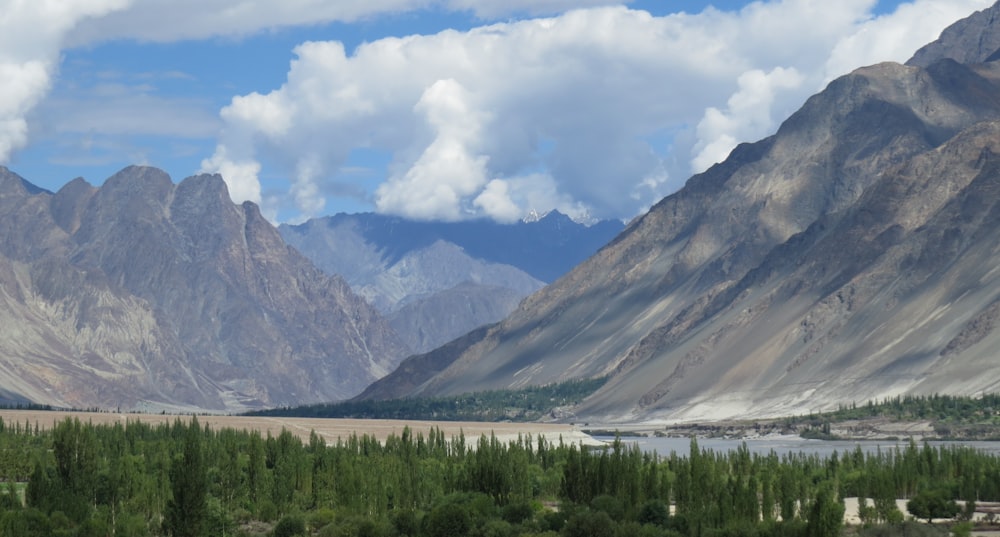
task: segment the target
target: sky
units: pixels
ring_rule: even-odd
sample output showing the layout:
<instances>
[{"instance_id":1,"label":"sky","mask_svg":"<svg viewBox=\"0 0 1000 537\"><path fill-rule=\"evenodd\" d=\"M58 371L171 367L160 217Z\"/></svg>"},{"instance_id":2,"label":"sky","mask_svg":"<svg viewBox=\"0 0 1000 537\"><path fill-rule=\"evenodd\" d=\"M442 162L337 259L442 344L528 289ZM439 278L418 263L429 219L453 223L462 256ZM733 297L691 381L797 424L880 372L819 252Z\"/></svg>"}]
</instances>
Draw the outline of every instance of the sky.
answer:
<instances>
[{"instance_id":1,"label":"sky","mask_svg":"<svg viewBox=\"0 0 1000 537\"><path fill-rule=\"evenodd\" d=\"M835 78L863 66L885 61L903 62L953 22L990 5L993 0L718 0L0 0L0 135L0 164L53 192L78 175L97 185L129 164L162 167L177 181L197 173L221 173L235 202L254 201L272 222L296 222L333 213L372 211L426 220L488 218L507 223L554 208L580 221L633 218L727 155L737 143L755 141L773 133L784 119Z\"/></svg>"}]
</instances>

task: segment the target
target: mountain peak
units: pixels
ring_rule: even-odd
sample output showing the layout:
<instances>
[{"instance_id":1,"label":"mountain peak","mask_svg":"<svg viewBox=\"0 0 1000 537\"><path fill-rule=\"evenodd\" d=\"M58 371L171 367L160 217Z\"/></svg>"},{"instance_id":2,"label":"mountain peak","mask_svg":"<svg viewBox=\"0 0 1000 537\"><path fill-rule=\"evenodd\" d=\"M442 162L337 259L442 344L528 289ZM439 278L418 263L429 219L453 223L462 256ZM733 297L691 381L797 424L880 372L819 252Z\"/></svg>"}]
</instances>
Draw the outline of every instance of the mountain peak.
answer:
<instances>
[{"instance_id":1,"label":"mountain peak","mask_svg":"<svg viewBox=\"0 0 1000 537\"><path fill-rule=\"evenodd\" d=\"M165 171L153 167L132 165L125 168L108 178L99 190L99 195L112 197L119 200L123 207L130 207L134 209L147 210L155 207L162 208L168 205L174 189L174 185L170 177Z\"/></svg>"},{"instance_id":2,"label":"mountain peak","mask_svg":"<svg viewBox=\"0 0 1000 537\"><path fill-rule=\"evenodd\" d=\"M21 195L25 194L32 195L43 193L52 193L47 190L37 186L5 167L0 166L0 191L8 192L12 194Z\"/></svg>"},{"instance_id":3,"label":"mountain peak","mask_svg":"<svg viewBox=\"0 0 1000 537\"><path fill-rule=\"evenodd\" d=\"M178 185L179 189L182 186L198 196L210 196L214 198L224 197L224 199L230 199L229 194L228 187L221 175L217 174L197 174L199 175L190 176L181 181Z\"/></svg>"},{"instance_id":4,"label":"mountain peak","mask_svg":"<svg viewBox=\"0 0 1000 537\"><path fill-rule=\"evenodd\" d=\"M938 39L920 48L906 64L925 68L942 59L949 58L964 64L983 63L996 60L1000 54L1000 1L991 6L958 21L944 30Z\"/></svg>"}]
</instances>

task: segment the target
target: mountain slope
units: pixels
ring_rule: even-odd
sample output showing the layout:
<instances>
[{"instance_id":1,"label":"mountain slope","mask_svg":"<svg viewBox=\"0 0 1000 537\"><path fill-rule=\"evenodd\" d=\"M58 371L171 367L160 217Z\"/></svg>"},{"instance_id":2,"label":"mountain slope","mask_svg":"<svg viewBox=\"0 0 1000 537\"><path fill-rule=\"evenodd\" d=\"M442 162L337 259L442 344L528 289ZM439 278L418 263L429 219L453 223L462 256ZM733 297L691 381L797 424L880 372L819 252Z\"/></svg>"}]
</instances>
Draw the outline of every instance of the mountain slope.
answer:
<instances>
[{"instance_id":1,"label":"mountain slope","mask_svg":"<svg viewBox=\"0 0 1000 537\"><path fill-rule=\"evenodd\" d=\"M77 178L54 194L26 189L24 180L4 168L0 170L0 267L4 268L0 288L0 388L37 403L79 407L168 408L231 410L347 398L393 369L408 350L382 318L338 278L326 276L286 244L253 204L234 205L220 176L198 175L174 185L166 174L153 168L129 167L110 178L98 189Z\"/></svg>"},{"instance_id":2,"label":"mountain slope","mask_svg":"<svg viewBox=\"0 0 1000 537\"><path fill-rule=\"evenodd\" d=\"M726 161L690 179L683 189L660 202L602 250L561 279L525 300L511 316L459 348L415 357L440 373L402 380L391 375L368 389L362 397L454 393L609 375L611 380L576 411L587 420L686 419L781 415L902 393L974 393L1000 386L1000 365L990 358L1000 336L995 329L1000 308L998 200L1000 137L1000 68L995 63L963 65L945 57L924 68L886 63L862 69L835 81L805 104L771 138L738 147Z\"/></svg>"},{"instance_id":3,"label":"mountain slope","mask_svg":"<svg viewBox=\"0 0 1000 537\"><path fill-rule=\"evenodd\" d=\"M953 24L943 31L938 39L915 52L913 57L907 61L907 65L922 67L927 67L942 59L949 58L964 64L984 63L1000 58L1000 34L996 28L1000 21L1000 4L995 4L989 8L977 12Z\"/></svg>"},{"instance_id":4,"label":"mountain slope","mask_svg":"<svg viewBox=\"0 0 1000 537\"><path fill-rule=\"evenodd\" d=\"M607 221L588 227L574 222L564 215L554 212L537 221L506 225L481 220L455 223L423 222L375 214L338 215L309 221L299 226L281 225L280 231L287 242L297 248L327 273L343 275L350 285L391 320L392 325L411 348L420 353L433 349L477 327L499 321L511 312L521 299L592 254L622 229L623 224Z\"/></svg>"}]
</instances>

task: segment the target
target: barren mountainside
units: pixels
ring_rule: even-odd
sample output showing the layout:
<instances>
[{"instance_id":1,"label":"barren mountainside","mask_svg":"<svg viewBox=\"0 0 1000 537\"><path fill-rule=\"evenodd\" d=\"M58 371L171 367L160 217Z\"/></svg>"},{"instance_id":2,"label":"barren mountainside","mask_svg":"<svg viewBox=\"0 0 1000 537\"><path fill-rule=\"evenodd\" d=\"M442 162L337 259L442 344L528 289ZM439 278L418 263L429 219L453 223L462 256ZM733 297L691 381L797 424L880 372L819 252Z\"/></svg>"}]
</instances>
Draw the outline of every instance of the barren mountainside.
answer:
<instances>
[{"instance_id":1,"label":"barren mountainside","mask_svg":"<svg viewBox=\"0 0 1000 537\"><path fill-rule=\"evenodd\" d=\"M0 169L0 372L0 389L8 398L60 406L229 410L332 400L353 396L375 379L393 370L408 350L384 319L337 277L326 276L286 243L252 203L232 204L223 180L217 175L192 176L175 185L165 173L153 168L129 167L110 178L98 189L77 178L54 194L36 189L8 169Z\"/></svg>"},{"instance_id":2,"label":"barren mountainside","mask_svg":"<svg viewBox=\"0 0 1000 537\"><path fill-rule=\"evenodd\" d=\"M830 408L840 404L907 393L973 394L1000 389L1000 330L1000 67L985 49L963 65L943 46L927 46L910 66L888 63L863 68L836 80L784 122L774 136L736 148L726 161L690 179L683 189L661 201L602 250L562 278L530 297L503 322L443 349L407 360L425 364L427 373L419 378L390 376L372 386L362 397L444 394L547 383L584 377L611 376L606 385L575 410L579 420L697 420L738 416L775 416ZM946 30L941 41L989 43L995 34L994 7L956 25L970 36Z\"/></svg>"}]
</instances>

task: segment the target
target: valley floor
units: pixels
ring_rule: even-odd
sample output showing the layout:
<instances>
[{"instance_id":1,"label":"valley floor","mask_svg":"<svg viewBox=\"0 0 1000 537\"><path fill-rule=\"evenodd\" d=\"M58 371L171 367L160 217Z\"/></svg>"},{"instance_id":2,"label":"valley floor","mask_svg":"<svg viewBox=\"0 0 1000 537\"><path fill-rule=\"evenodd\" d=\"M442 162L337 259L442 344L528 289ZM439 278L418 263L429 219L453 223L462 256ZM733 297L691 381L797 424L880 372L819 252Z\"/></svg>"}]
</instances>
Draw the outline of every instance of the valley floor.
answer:
<instances>
[{"instance_id":1,"label":"valley floor","mask_svg":"<svg viewBox=\"0 0 1000 537\"><path fill-rule=\"evenodd\" d=\"M467 422L308 418L231 416L225 415L199 415L198 420L214 429L231 428L239 430L258 431L265 435L277 436L285 429L307 442L313 430L329 444L336 443L338 439L346 439L352 434L373 436L381 442L390 435L400 436L406 426L415 434L420 433L426 435L431 428L439 428L448 438L463 434L471 446L480 436L493 434L502 442L515 439L520 435L544 436L548 441L558 443L560 439L567 444L604 445L572 425L551 423ZM159 414L24 410L1 409L0 416L4 422L26 424L34 428L48 429L67 418L76 418L85 423L106 424L133 422L156 424L173 421L179 419L186 422L190 416Z\"/></svg>"}]
</instances>

